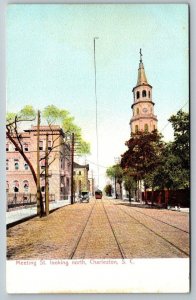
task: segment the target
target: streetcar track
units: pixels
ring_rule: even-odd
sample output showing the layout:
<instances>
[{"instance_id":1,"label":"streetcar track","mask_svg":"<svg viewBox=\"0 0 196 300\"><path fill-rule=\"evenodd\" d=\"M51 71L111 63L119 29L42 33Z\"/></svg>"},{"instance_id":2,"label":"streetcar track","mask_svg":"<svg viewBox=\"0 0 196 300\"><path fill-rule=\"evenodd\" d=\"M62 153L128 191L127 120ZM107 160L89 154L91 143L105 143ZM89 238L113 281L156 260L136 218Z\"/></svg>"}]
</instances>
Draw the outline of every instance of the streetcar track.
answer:
<instances>
[{"instance_id":1,"label":"streetcar track","mask_svg":"<svg viewBox=\"0 0 196 300\"><path fill-rule=\"evenodd\" d=\"M95 204L93 204L87 219L83 228L77 240L75 245L72 250L71 254L69 255L68 259L73 259L74 256L77 250L79 244L81 240L86 228L92 214L92 212L96 204L96 200L94 203Z\"/></svg>"},{"instance_id":2,"label":"streetcar track","mask_svg":"<svg viewBox=\"0 0 196 300\"><path fill-rule=\"evenodd\" d=\"M120 253L123 259L127 258L126 257L125 253L124 252L122 247L118 241L117 236L115 232L114 227L112 225L107 212L103 202L103 200L101 201L106 215L108 221L113 234L117 245Z\"/></svg>"},{"instance_id":3,"label":"streetcar track","mask_svg":"<svg viewBox=\"0 0 196 300\"><path fill-rule=\"evenodd\" d=\"M134 210L141 214L148 216L148 217L160 222L172 227L177 229L188 234L189 234L189 232L180 228L176 226L161 220L156 218L144 213L145 212L142 212L138 210L133 207L132 207Z\"/></svg>"},{"instance_id":4,"label":"streetcar track","mask_svg":"<svg viewBox=\"0 0 196 300\"><path fill-rule=\"evenodd\" d=\"M183 253L184 254L189 257L189 253L188 253L177 246L162 236L147 226L140 221L136 218L132 216L128 213L123 210L123 209L119 207L119 209L131 218L132 218L142 225L147 229L149 230L162 239L168 243L179 251ZM113 205L115 206L114 203Z\"/></svg>"}]
</instances>

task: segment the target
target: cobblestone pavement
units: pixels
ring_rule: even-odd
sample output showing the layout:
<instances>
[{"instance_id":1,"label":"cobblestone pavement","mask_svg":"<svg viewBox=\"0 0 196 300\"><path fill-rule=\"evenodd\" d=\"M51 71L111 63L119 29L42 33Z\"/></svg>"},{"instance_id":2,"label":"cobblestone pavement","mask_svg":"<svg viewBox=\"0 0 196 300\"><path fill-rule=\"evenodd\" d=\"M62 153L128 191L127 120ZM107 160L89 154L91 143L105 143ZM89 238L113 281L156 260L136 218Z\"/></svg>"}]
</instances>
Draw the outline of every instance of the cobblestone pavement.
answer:
<instances>
[{"instance_id":1,"label":"cobblestone pavement","mask_svg":"<svg viewBox=\"0 0 196 300\"><path fill-rule=\"evenodd\" d=\"M121 201L104 199L100 200L91 199L90 203L78 203L64 207L52 213L46 218L35 218L8 229L7 234L7 255L8 259L48 259L115 258L153 258L188 257L189 253L189 214L172 211L134 207L127 203Z\"/></svg>"}]
</instances>

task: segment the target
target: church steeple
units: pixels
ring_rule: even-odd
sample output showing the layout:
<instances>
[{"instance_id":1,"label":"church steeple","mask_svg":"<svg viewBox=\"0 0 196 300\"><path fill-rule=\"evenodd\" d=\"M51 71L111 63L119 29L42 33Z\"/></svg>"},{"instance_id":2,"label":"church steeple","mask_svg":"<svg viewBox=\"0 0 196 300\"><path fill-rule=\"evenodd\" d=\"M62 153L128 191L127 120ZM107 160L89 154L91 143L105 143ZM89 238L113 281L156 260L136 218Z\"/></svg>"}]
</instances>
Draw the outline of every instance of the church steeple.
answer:
<instances>
[{"instance_id":1,"label":"church steeple","mask_svg":"<svg viewBox=\"0 0 196 300\"><path fill-rule=\"evenodd\" d=\"M143 63L142 59L142 55L141 48L140 49L140 61L139 65L138 74L137 86L144 84L148 84L145 72Z\"/></svg>"},{"instance_id":2,"label":"church steeple","mask_svg":"<svg viewBox=\"0 0 196 300\"><path fill-rule=\"evenodd\" d=\"M130 121L131 129L131 135L135 134L139 131L147 132L151 132L156 129L157 129L157 117L154 113L154 104L155 104L152 100L152 87L147 81L146 75L145 74L144 67L142 59L142 53L140 48L140 60L138 72L138 76L137 85L133 88L132 93L133 91L133 103L131 107L132 109L132 117Z\"/></svg>"}]
</instances>

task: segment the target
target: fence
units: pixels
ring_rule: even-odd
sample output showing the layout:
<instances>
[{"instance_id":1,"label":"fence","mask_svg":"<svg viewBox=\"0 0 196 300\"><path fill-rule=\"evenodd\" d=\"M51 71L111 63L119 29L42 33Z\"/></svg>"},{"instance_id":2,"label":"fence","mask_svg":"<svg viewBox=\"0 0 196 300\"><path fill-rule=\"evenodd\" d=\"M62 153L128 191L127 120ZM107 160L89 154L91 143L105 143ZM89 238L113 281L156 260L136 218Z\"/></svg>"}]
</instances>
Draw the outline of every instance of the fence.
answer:
<instances>
[{"instance_id":1,"label":"fence","mask_svg":"<svg viewBox=\"0 0 196 300\"><path fill-rule=\"evenodd\" d=\"M148 202L156 204L162 206L173 206L190 207L190 190L188 189L181 189L177 190L167 190L149 191L146 192L146 196L144 192L142 194L142 200Z\"/></svg>"},{"instance_id":2,"label":"fence","mask_svg":"<svg viewBox=\"0 0 196 300\"><path fill-rule=\"evenodd\" d=\"M37 194L27 193L7 193L7 207L8 209L18 207L23 207L31 205L35 205L37 202ZM49 200L50 202L55 201L55 195L53 194L49 194ZM43 200L45 200L45 195L46 194L42 193L43 197Z\"/></svg>"}]
</instances>

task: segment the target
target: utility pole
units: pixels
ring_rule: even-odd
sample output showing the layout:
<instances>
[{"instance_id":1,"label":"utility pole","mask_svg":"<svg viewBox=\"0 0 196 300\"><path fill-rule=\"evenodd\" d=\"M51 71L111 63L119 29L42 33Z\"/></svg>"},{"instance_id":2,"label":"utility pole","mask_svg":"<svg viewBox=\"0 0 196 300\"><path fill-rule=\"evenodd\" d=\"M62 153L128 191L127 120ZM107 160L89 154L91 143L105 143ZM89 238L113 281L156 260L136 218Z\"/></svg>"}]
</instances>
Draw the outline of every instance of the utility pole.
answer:
<instances>
[{"instance_id":1,"label":"utility pole","mask_svg":"<svg viewBox=\"0 0 196 300\"><path fill-rule=\"evenodd\" d=\"M48 159L49 161L48 156L48 132L46 135L46 140L45 157L45 213L47 217L49 214L49 168Z\"/></svg>"},{"instance_id":2,"label":"utility pole","mask_svg":"<svg viewBox=\"0 0 196 300\"><path fill-rule=\"evenodd\" d=\"M98 37L95 37L94 40L94 71L95 87L95 94L96 110L96 132L97 148L97 185L99 188L99 149L98 144L99 146L98 141L98 111L97 94L97 90L96 73L96 39L98 39Z\"/></svg>"},{"instance_id":3,"label":"utility pole","mask_svg":"<svg viewBox=\"0 0 196 300\"><path fill-rule=\"evenodd\" d=\"M40 112L38 109L37 122L37 214L41 217L43 214L43 204L41 192L40 183L40 151L39 147L40 139Z\"/></svg>"},{"instance_id":4,"label":"utility pole","mask_svg":"<svg viewBox=\"0 0 196 300\"><path fill-rule=\"evenodd\" d=\"M94 196L94 180L93 169L92 171L92 176L91 174L92 178L92 196Z\"/></svg>"},{"instance_id":5,"label":"utility pole","mask_svg":"<svg viewBox=\"0 0 196 300\"><path fill-rule=\"evenodd\" d=\"M75 144L74 138L75 140L74 135L74 133L72 133L72 141L71 145L72 143L71 150L71 204L75 203L74 202L74 175L73 177L74 169L74 142Z\"/></svg>"}]
</instances>

